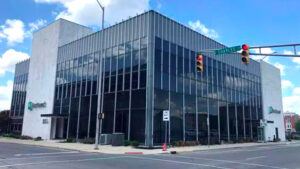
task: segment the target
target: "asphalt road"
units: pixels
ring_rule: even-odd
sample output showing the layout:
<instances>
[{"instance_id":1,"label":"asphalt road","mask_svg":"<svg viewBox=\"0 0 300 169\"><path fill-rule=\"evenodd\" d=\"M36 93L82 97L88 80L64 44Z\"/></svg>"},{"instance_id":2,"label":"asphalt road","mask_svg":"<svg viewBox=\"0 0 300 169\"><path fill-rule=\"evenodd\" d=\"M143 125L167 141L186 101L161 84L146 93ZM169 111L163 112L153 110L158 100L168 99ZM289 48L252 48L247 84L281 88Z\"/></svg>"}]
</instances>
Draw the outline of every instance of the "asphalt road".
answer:
<instances>
[{"instance_id":1,"label":"asphalt road","mask_svg":"<svg viewBox=\"0 0 300 169\"><path fill-rule=\"evenodd\" d=\"M198 168L203 169L235 169L239 168L268 169L293 169L300 168L300 144L294 144L261 146L242 148L219 149L219 150L200 151L189 153L173 155L169 154L153 155L120 155L98 154L88 153L48 148L35 146L31 146L7 143L0 143L0 169L4 168L15 169L99 169L97 168L106 169L194 169Z\"/></svg>"}]
</instances>

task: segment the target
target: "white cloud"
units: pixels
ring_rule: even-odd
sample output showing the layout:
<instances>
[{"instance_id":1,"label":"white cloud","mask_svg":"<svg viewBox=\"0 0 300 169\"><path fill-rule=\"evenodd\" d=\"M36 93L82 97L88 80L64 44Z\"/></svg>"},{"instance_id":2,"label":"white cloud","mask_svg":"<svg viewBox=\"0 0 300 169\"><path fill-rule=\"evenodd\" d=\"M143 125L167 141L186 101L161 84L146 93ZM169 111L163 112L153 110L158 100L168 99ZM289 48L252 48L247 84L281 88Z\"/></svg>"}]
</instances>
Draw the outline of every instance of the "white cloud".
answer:
<instances>
[{"instance_id":1,"label":"white cloud","mask_svg":"<svg viewBox=\"0 0 300 169\"><path fill-rule=\"evenodd\" d=\"M293 94L295 95L299 95L300 97L300 87L296 87L295 89L294 87ZM300 112L299 111L299 113L300 113Z\"/></svg>"},{"instance_id":2,"label":"white cloud","mask_svg":"<svg viewBox=\"0 0 300 169\"><path fill-rule=\"evenodd\" d=\"M284 49L283 54L290 55L295 54L293 52L286 50L285 51Z\"/></svg>"},{"instance_id":3,"label":"white cloud","mask_svg":"<svg viewBox=\"0 0 300 169\"><path fill-rule=\"evenodd\" d=\"M160 10L162 8L162 4L159 2L158 1L156 8L158 10Z\"/></svg>"},{"instance_id":4,"label":"white cloud","mask_svg":"<svg viewBox=\"0 0 300 169\"><path fill-rule=\"evenodd\" d=\"M299 64L300 67L300 57L293 57L292 60L294 63ZM295 53L293 52L288 50L284 50L283 53L284 54L288 55L292 55ZM300 52L296 53L299 55L300 55Z\"/></svg>"},{"instance_id":5,"label":"white cloud","mask_svg":"<svg viewBox=\"0 0 300 169\"><path fill-rule=\"evenodd\" d=\"M290 88L294 86L291 82L292 81L286 80L282 80L281 83L282 89L285 89Z\"/></svg>"},{"instance_id":6,"label":"white cloud","mask_svg":"<svg viewBox=\"0 0 300 169\"><path fill-rule=\"evenodd\" d=\"M299 114L300 112L300 105L299 107L300 99L300 95L293 95L291 96L283 97L283 108L284 112L290 111L288 112L294 112Z\"/></svg>"},{"instance_id":7,"label":"white cloud","mask_svg":"<svg viewBox=\"0 0 300 169\"><path fill-rule=\"evenodd\" d=\"M206 36L212 38L218 38L219 36L217 32L213 29L210 29L208 28L198 20L194 22L193 21L189 21L188 24L193 30L197 31Z\"/></svg>"},{"instance_id":8,"label":"white cloud","mask_svg":"<svg viewBox=\"0 0 300 169\"><path fill-rule=\"evenodd\" d=\"M273 65L279 69L280 69L281 76L284 76L285 75L285 71L284 71L286 67L286 66L281 64L277 62L273 64Z\"/></svg>"},{"instance_id":9,"label":"white cloud","mask_svg":"<svg viewBox=\"0 0 300 169\"><path fill-rule=\"evenodd\" d=\"M14 20L8 19L5 22L5 24L0 26L0 40L2 39L6 39L8 44L8 45L12 45L16 43L22 43L24 39L25 32L24 31L24 23L20 20L12 19Z\"/></svg>"},{"instance_id":10,"label":"white cloud","mask_svg":"<svg viewBox=\"0 0 300 169\"><path fill-rule=\"evenodd\" d=\"M88 26L95 25L100 25L102 12L96 1L97 0L35 0L35 2L40 3L57 3L62 4L65 8L65 10L59 11L56 18L62 18L81 24ZM149 0L99 0L105 7L105 22L109 24L113 24L122 20L122 19L126 19L130 16L134 16L138 13L141 13L149 9Z\"/></svg>"},{"instance_id":11,"label":"white cloud","mask_svg":"<svg viewBox=\"0 0 300 169\"><path fill-rule=\"evenodd\" d=\"M24 39L30 37L31 37L32 33L37 30L41 27L45 25L47 21L42 19L37 20L28 24L29 29L27 30L26 31L23 21L15 19L7 19L4 25L0 25L0 42L4 39L6 40L8 45L13 45L17 43L23 43Z\"/></svg>"},{"instance_id":12,"label":"white cloud","mask_svg":"<svg viewBox=\"0 0 300 169\"><path fill-rule=\"evenodd\" d=\"M292 95L284 97L283 98L283 109L286 113L286 111L294 112L299 114L300 112L300 105L299 107L300 99L300 87L295 87L293 90L293 91Z\"/></svg>"},{"instance_id":13,"label":"white cloud","mask_svg":"<svg viewBox=\"0 0 300 169\"><path fill-rule=\"evenodd\" d=\"M10 109L11 100L12 94L13 85L13 81L7 81L6 85L2 86L0 86L0 111L3 110Z\"/></svg>"},{"instance_id":14,"label":"white cloud","mask_svg":"<svg viewBox=\"0 0 300 169\"><path fill-rule=\"evenodd\" d=\"M263 54L271 54L275 52L276 51L274 51L270 48L261 48L261 51L258 50L260 49L253 49L254 53L259 53L261 52ZM256 55L252 55L251 58L255 60L260 60L262 59L266 62L270 63L269 58L269 56Z\"/></svg>"},{"instance_id":15,"label":"white cloud","mask_svg":"<svg viewBox=\"0 0 300 169\"><path fill-rule=\"evenodd\" d=\"M5 75L6 72L10 72L14 73L14 70L15 64L21 61L29 58L29 55L25 53L16 51L14 49L10 49L3 53L3 54L0 58L0 77L4 75Z\"/></svg>"},{"instance_id":16,"label":"white cloud","mask_svg":"<svg viewBox=\"0 0 300 169\"><path fill-rule=\"evenodd\" d=\"M28 24L29 28L30 29L26 31L26 37L31 37L32 33L42 27L46 25L47 21L42 19L39 19L34 22L32 22Z\"/></svg>"}]
</instances>

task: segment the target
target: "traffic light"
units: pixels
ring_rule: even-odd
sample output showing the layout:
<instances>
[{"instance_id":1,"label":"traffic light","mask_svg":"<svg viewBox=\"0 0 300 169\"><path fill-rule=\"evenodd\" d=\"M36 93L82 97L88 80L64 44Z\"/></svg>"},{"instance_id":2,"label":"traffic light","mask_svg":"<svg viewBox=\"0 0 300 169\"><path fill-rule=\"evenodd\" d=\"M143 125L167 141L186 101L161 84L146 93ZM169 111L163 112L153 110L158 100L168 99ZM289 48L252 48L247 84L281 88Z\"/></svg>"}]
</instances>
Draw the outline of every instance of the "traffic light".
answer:
<instances>
[{"instance_id":1,"label":"traffic light","mask_svg":"<svg viewBox=\"0 0 300 169\"><path fill-rule=\"evenodd\" d=\"M203 72L203 60L202 55L199 54L199 56L198 54L196 59L197 59L196 63L197 61L197 72Z\"/></svg>"},{"instance_id":2,"label":"traffic light","mask_svg":"<svg viewBox=\"0 0 300 169\"><path fill-rule=\"evenodd\" d=\"M241 62L246 65L248 65L250 60L249 57L249 45L247 44L243 44L242 47L242 51L241 56L242 54Z\"/></svg>"},{"instance_id":3,"label":"traffic light","mask_svg":"<svg viewBox=\"0 0 300 169\"><path fill-rule=\"evenodd\" d=\"M99 119L104 119L105 116L104 113L99 113L98 116Z\"/></svg>"}]
</instances>

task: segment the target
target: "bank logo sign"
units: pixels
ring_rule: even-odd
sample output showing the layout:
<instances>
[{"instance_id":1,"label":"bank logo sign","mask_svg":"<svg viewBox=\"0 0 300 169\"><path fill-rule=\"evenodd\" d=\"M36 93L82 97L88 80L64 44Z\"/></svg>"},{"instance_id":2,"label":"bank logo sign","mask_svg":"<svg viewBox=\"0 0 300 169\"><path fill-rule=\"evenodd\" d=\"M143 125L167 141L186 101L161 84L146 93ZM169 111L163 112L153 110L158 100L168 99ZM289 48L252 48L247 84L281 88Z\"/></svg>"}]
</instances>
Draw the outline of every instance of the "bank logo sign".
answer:
<instances>
[{"instance_id":1,"label":"bank logo sign","mask_svg":"<svg viewBox=\"0 0 300 169\"><path fill-rule=\"evenodd\" d=\"M273 113L280 114L282 112L279 110L274 109L271 105L269 108L269 114Z\"/></svg>"},{"instance_id":2,"label":"bank logo sign","mask_svg":"<svg viewBox=\"0 0 300 169\"><path fill-rule=\"evenodd\" d=\"M41 108L46 107L46 102L40 103L34 103L30 101L29 101L27 106L28 110L32 110L36 108Z\"/></svg>"}]
</instances>

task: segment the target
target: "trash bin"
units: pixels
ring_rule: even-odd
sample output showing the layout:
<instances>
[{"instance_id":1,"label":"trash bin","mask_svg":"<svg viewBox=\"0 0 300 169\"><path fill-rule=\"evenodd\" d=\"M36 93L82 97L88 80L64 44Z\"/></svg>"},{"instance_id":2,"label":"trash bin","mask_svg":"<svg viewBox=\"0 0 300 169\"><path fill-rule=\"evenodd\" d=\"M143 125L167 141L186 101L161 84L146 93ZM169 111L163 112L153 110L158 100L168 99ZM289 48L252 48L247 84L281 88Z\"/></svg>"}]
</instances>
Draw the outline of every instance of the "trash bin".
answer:
<instances>
[{"instance_id":1,"label":"trash bin","mask_svg":"<svg viewBox=\"0 0 300 169\"><path fill-rule=\"evenodd\" d=\"M112 136L112 146L122 146L124 141L125 135L124 133L113 133Z\"/></svg>"}]
</instances>

